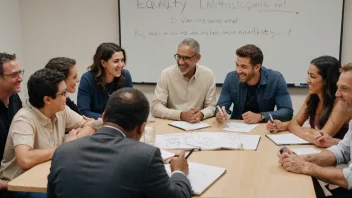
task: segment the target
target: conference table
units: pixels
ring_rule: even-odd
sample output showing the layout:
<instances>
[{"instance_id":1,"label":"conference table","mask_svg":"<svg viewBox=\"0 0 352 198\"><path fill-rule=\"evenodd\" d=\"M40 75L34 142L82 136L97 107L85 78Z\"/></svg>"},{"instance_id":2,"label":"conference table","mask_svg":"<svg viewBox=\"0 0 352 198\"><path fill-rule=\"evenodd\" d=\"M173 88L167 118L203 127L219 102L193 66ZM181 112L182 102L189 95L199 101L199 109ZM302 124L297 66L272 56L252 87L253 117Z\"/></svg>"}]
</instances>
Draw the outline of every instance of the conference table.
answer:
<instances>
[{"instance_id":1,"label":"conference table","mask_svg":"<svg viewBox=\"0 0 352 198\"><path fill-rule=\"evenodd\" d=\"M247 134L261 135L261 138L258 147L256 151L236 150L224 150L204 151L193 152L188 159L189 161L225 168L227 169L226 173L214 183L205 191L199 197L217 198L222 197L247 198L272 198L276 197L281 198L315 198L315 193L311 177L303 175L291 173L286 171L278 164L277 153L280 147L276 145L264 135L271 133L266 129L265 124L261 124ZM51 161L49 161L38 165L27 171L10 182L8 188L11 191L46 192L47 182ZM186 131L167 125L173 121L161 119L153 118L146 125L155 126L157 135L173 133L183 133ZM211 127L198 130L196 132L223 132L224 125L216 122L215 117L202 121L211 125ZM289 148L302 147L314 147L310 145L299 145L295 146L288 146ZM233 122L242 122L240 121L230 121Z\"/></svg>"}]
</instances>

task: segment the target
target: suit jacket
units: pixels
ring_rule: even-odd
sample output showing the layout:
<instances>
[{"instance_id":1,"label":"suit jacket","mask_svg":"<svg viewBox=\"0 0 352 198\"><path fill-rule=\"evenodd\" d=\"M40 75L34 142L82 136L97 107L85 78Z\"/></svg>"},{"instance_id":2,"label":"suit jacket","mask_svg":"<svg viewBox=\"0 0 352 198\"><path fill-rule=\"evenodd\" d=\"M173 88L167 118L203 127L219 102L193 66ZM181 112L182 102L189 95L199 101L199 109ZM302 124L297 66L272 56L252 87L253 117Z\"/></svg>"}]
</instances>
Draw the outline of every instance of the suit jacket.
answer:
<instances>
[{"instance_id":1,"label":"suit jacket","mask_svg":"<svg viewBox=\"0 0 352 198\"><path fill-rule=\"evenodd\" d=\"M166 172L159 148L139 142L130 138L126 138L122 132L114 128L107 127L103 127L93 135L67 143L63 144L55 151L48 179L47 198L91 198L95 197L114 198L118 197L127 198L131 197L136 198L142 197L167 198L191 197L191 186L187 177L181 173L174 173L170 178Z\"/></svg>"}]
</instances>

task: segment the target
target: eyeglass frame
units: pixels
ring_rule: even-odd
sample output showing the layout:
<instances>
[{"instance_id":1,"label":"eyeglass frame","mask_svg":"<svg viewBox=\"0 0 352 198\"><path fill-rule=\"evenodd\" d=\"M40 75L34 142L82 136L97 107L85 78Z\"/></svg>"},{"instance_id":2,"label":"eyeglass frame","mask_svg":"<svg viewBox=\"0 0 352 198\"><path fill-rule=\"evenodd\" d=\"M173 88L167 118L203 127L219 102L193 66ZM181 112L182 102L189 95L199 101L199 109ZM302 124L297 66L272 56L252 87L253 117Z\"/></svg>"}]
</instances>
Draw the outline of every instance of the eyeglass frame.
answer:
<instances>
[{"instance_id":1,"label":"eyeglass frame","mask_svg":"<svg viewBox=\"0 0 352 198\"><path fill-rule=\"evenodd\" d=\"M195 54L194 55L189 57L190 56L182 56L178 54L176 54L175 53L174 58L178 61L182 59L184 61L189 61L193 58L199 54L197 53ZM177 56L180 57L178 60Z\"/></svg>"},{"instance_id":2,"label":"eyeglass frame","mask_svg":"<svg viewBox=\"0 0 352 198\"><path fill-rule=\"evenodd\" d=\"M0 76L7 76L13 78L18 78L20 74L22 76L23 76L25 71L26 70L19 70L21 71L14 72L10 74L7 74L1 73Z\"/></svg>"},{"instance_id":3,"label":"eyeglass frame","mask_svg":"<svg viewBox=\"0 0 352 198\"><path fill-rule=\"evenodd\" d=\"M62 93L56 94L57 95L66 96L68 92L67 89L64 89Z\"/></svg>"}]
</instances>

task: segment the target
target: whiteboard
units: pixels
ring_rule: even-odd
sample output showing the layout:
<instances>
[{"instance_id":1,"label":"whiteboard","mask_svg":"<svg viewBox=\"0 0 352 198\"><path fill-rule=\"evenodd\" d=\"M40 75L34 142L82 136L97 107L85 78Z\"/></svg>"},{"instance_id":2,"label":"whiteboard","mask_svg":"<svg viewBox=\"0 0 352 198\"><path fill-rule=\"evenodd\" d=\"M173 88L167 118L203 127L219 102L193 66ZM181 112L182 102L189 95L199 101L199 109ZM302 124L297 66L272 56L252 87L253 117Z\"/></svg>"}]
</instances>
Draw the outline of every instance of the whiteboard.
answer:
<instances>
[{"instance_id":1,"label":"whiteboard","mask_svg":"<svg viewBox=\"0 0 352 198\"><path fill-rule=\"evenodd\" d=\"M340 55L341 36L342 26L343 0L119 0L120 43L127 53L127 68L131 73L133 82L156 83L161 71L167 67L177 63L173 56L177 51L178 44L185 38L195 38L200 44L200 52L202 56L199 64L212 68L217 83L223 83L227 73L236 69L236 49L247 44L254 44L262 49L264 56L263 66L280 71L284 76L287 83L301 83L305 82L307 70L312 59L322 55L330 55L339 59Z\"/></svg>"}]
</instances>

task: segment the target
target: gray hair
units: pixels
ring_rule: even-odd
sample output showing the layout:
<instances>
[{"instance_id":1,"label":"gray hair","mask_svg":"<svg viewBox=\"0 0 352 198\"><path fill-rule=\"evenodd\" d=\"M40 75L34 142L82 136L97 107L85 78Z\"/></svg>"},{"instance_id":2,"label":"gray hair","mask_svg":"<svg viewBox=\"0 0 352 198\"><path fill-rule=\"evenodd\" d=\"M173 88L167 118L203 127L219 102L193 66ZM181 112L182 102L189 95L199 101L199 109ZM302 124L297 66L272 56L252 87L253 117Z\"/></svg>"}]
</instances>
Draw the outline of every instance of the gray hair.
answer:
<instances>
[{"instance_id":1,"label":"gray hair","mask_svg":"<svg viewBox=\"0 0 352 198\"><path fill-rule=\"evenodd\" d=\"M187 38L182 41L181 42L179 45L179 46L181 45L185 45L193 47L194 51L198 54L200 53L200 46L199 44L195 39L191 38Z\"/></svg>"}]
</instances>

